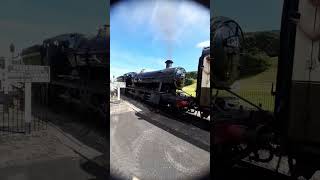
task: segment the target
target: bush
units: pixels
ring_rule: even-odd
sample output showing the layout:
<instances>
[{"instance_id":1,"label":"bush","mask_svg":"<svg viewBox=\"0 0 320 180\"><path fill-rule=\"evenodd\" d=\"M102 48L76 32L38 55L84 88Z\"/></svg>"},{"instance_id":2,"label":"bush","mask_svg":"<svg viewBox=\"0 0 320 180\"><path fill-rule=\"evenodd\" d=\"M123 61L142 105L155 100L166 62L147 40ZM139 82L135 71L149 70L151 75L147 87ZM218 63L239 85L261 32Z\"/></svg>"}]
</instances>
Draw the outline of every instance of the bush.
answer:
<instances>
[{"instance_id":1,"label":"bush","mask_svg":"<svg viewBox=\"0 0 320 180\"><path fill-rule=\"evenodd\" d=\"M190 78L186 78L185 81L185 86L187 86L192 84L196 81L194 79Z\"/></svg>"},{"instance_id":2,"label":"bush","mask_svg":"<svg viewBox=\"0 0 320 180\"><path fill-rule=\"evenodd\" d=\"M193 79L197 79L197 71L190 71L192 72L187 72L186 74L186 78Z\"/></svg>"},{"instance_id":3,"label":"bush","mask_svg":"<svg viewBox=\"0 0 320 180\"><path fill-rule=\"evenodd\" d=\"M280 50L280 32L278 31L269 31L265 32L259 32L247 33L245 34L245 38L244 49L251 51L255 51L257 49L261 52L263 52L267 54L268 56L273 57L279 56Z\"/></svg>"},{"instance_id":4,"label":"bush","mask_svg":"<svg viewBox=\"0 0 320 180\"><path fill-rule=\"evenodd\" d=\"M242 56L240 60L240 76L241 78L255 75L262 72L266 70L270 67L271 64L269 63L270 59L270 57L264 53L263 52L257 53L259 52L256 52L252 53L247 53Z\"/></svg>"}]
</instances>

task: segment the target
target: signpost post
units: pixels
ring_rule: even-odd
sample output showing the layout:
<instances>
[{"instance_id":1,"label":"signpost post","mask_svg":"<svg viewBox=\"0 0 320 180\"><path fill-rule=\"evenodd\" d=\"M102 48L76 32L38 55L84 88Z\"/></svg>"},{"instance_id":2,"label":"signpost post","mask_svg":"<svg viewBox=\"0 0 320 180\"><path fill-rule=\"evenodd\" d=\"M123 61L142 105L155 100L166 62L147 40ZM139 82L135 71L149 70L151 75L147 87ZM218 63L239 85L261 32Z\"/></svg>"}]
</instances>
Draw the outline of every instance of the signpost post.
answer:
<instances>
[{"instance_id":1,"label":"signpost post","mask_svg":"<svg viewBox=\"0 0 320 180\"><path fill-rule=\"evenodd\" d=\"M25 113L24 111L25 124L27 128L27 130L26 128L28 134L30 134L31 130L32 111L31 108L32 103L31 102L31 82L26 82L25 85L25 107L24 109Z\"/></svg>"},{"instance_id":2,"label":"signpost post","mask_svg":"<svg viewBox=\"0 0 320 180\"><path fill-rule=\"evenodd\" d=\"M117 88L118 100L119 102L120 100L120 87L118 86Z\"/></svg>"},{"instance_id":3,"label":"signpost post","mask_svg":"<svg viewBox=\"0 0 320 180\"><path fill-rule=\"evenodd\" d=\"M113 82L113 87L116 87L117 89L117 100L120 100L120 88L125 88L126 87L126 83L124 82Z\"/></svg>"},{"instance_id":4,"label":"signpost post","mask_svg":"<svg viewBox=\"0 0 320 180\"><path fill-rule=\"evenodd\" d=\"M31 94L32 82L50 82L50 68L49 66L27 65L13 65L10 63L6 62L5 69L2 69L2 73L1 71L0 74L2 83L0 83L4 85L4 91L6 94L12 89L9 89L13 83L17 83L20 82L24 83L25 87L25 106L24 110L25 110L24 114L25 122L27 129L27 133L31 133L31 126L32 116L31 107L32 103L31 102Z\"/></svg>"}]
</instances>

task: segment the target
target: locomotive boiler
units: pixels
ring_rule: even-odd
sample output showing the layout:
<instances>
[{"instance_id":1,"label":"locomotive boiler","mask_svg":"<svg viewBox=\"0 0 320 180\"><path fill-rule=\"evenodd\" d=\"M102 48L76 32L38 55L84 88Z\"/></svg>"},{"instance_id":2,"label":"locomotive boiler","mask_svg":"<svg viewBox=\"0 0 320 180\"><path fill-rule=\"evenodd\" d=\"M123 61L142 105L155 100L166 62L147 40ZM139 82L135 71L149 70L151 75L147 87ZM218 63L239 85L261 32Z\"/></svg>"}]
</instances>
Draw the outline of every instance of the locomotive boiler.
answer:
<instances>
[{"instance_id":1,"label":"locomotive boiler","mask_svg":"<svg viewBox=\"0 0 320 180\"><path fill-rule=\"evenodd\" d=\"M173 61L167 59L166 64L166 69L161 70L157 71L147 72L140 73L135 75L133 79L133 83L135 87L141 87L149 89L157 90L160 92L174 92L174 94L177 89L182 89L184 86L184 84L186 73L185 69L181 67L177 67L171 68Z\"/></svg>"},{"instance_id":2,"label":"locomotive boiler","mask_svg":"<svg viewBox=\"0 0 320 180\"><path fill-rule=\"evenodd\" d=\"M116 78L116 81L119 82L125 82L125 77L124 76L120 76Z\"/></svg>"}]
</instances>

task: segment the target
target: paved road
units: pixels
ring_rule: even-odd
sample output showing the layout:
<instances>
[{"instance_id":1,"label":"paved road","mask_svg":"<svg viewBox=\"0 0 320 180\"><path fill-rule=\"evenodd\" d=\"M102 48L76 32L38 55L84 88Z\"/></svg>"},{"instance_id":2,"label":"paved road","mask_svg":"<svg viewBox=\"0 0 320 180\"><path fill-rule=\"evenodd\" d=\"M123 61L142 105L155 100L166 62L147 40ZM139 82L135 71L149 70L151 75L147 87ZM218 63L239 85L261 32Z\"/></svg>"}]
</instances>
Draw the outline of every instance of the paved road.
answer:
<instances>
[{"instance_id":1,"label":"paved road","mask_svg":"<svg viewBox=\"0 0 320 180\"><path fill-rule=\"evenodd\" d=\"M140 116L127 104L122 101L118 103L111 102L110 110L111 114L110 130L111 166L111 173L130 179L136 177L139 179L168 179L172 180L177 179L193 179L209 172L210 160L210 155L209 151L204 150L186 141L151 123Z\"/></svg>"},{"instance_id":2,"label":"paved road","mask_svg":"<svg viewBox=\"0 0 320 180\"><path fill-rule=\"evenodd\" d=\"M59 159L42 161L26 165L9 167L3 168L0 169L0 179L3 180L53 180L62 179L60 180L72 179L83 180L94 179L94 176L87 173L80 168L80 159L68 158L61 158Z\"/></svg>"},{"instance_id":3,"label":"paved road","mask_svg":"<svg viewBox=\"0 0 320 180\"><path fill-rule=\"evenodd\" d=\"M62 179L60 180L69 179L81 179L85 180L94 179L102 179L107 177L106 169L98 165L94 160L103 154L87 146L68 134L64 133L56 127L49 126L46 130L42 131L34 132L29 135L19 134L4 135L0 137L0 180L47 180Z\"/></svg>"}]
</instances>

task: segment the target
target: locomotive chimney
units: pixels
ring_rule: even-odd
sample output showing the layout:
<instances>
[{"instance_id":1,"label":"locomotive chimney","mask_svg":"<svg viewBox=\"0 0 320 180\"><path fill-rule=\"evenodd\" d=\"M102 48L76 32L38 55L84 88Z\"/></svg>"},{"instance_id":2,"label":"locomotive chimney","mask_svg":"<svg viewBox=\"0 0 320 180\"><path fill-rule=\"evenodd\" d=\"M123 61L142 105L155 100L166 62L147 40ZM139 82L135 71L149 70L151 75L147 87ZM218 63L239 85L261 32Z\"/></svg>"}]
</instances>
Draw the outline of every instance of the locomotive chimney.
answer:
<instances>
[{"instance_id":1,"label":"locomotive chimney","mask_svg":"<svg viewBox=\"0 0 320 180\"><path fill-rule=\"evenodd\" d=\"M173 61L172 60L168 60L164 63L166 63L166 68L171 68L172 67Z\"/></svg>"}]
</instances>

